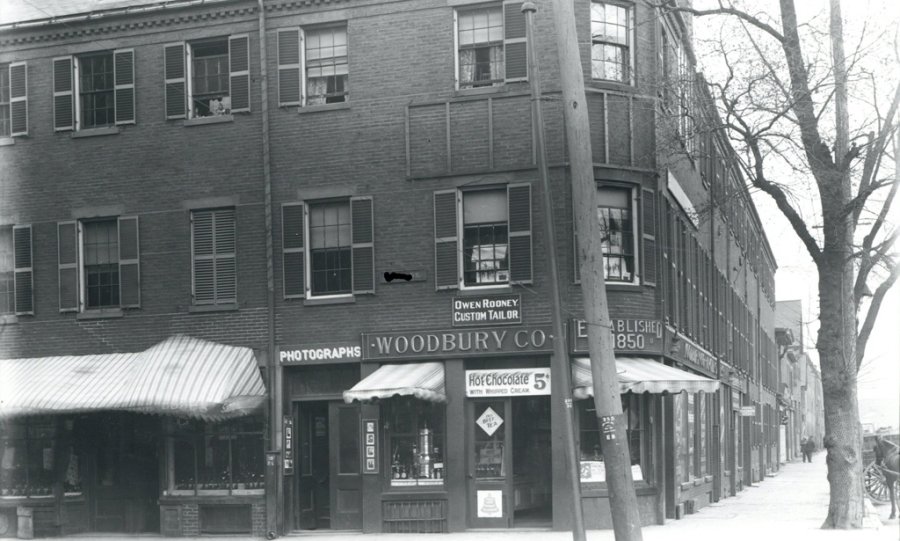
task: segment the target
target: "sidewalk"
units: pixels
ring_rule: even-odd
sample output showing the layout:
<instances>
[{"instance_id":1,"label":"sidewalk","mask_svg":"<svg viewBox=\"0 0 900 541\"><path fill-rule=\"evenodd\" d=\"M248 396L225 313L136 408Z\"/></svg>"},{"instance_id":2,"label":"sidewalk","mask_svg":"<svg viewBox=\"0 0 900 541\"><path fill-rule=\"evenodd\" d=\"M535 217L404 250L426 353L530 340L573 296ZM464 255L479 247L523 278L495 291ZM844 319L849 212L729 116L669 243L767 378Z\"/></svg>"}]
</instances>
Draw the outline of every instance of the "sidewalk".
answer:
<instances>
[{"instance_id":1,"label":"sidewalk","mask_svg":"<svg viewBox=\"0 0 900 541\"><path fill-rule=\"evenodd\" d=\"M879 527L856 531L826 531L819 528L827 513L828 493L824 452L818 452L811 463L796 462L784 465L777 475L744 490L737 495L706 507L682 520L672 520L663 525L649 526L642 529L644 541L782 541L897 541L900 537L900 528L897 518ZM543 530L501 530L497 531L474 531L440 535L333 533L323 531L286 536L282 538L291 541L307 538L316 541L409 541L423 538L436 541L567 541L572 539L571 532L555 532ZM612 530L586 532L588 541L615 541ZM78 535L66 539L98 539L102 541L125 541L136 537L97 535ZM204 537L202 541L242 541L252 539L243 537ZM164 541L167 537L138 537L150 541Z\"/></svg>"}]
</instances>

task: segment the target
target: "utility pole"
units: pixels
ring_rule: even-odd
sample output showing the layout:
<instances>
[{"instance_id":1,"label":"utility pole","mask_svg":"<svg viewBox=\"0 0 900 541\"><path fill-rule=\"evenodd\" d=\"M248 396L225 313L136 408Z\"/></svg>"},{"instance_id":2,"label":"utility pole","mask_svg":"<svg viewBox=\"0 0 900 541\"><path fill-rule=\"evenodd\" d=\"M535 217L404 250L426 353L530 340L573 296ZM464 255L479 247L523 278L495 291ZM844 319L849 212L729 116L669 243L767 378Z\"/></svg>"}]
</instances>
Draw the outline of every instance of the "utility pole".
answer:
<instances>
[{"instance_id":1,"label":"utility pole","mask_svg":"<svg viewBox=\"0 0 900 541\"><path fill-rule=\"evenodd\" d=\"M570 167L572 178L575 218L578 235L578 257L585 316L587 323L595 406L600 426L601 448L604 457L614 534L617 541L642 541L639 515L631 468L625 424L618 384L602 262L601 231L597 217L598 197L593 172L589 118L584 87L584 75L580 57L572 0L553 0L553 10L560 70L560 80Z\"/></svg>"},{"instance_id":2,"label":"utility pole","mask_svg":"<svg viewBox=\"0 0 900 541\"><path fill-rule=\"evenodd\" d=\"M571 373L563 324L556 244L555 222L552 207L552 200L544 134L544 128L540 71L535 49L536 32L534 26L534 15L537 9L533 2L527 1L521 7L526 16L527 55L533 117L533 122L537 136L537 158L542 181L542 193L544 228L547 242L551 274L553 331L553 362L552 379L559 378L561 384L556 387L564 389L566 453L569 477L572 489L573 507L573 519L572 532L574 541L582 541L586 540L582 506L579 465L575 443L575 431L573 419Z\"/></svg>"}]
</instances>

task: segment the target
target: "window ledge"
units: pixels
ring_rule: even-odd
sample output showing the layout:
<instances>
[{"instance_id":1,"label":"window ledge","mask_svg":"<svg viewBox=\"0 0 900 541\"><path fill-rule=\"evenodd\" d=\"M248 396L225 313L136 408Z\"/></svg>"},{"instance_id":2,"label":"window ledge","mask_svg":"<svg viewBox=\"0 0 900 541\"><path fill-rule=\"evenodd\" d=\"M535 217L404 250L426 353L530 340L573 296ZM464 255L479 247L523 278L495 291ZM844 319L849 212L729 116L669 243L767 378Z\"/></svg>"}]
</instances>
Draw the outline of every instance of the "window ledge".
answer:
<instances>
[{"instance_id":1,"label":"window ledge","mask_svg":"<svg viewBox=\"0 0 900 541\"><path fill-rule=\"evenodd\" d=\"M5 325L18 323L18 319L17 315L13 314L4 314L0 316L0 324Z\"/></svg>"},{"instance_id":2,"label":"window ledge","mask_svg":"<svg viewBox=\"0 0 900 541\"><path fill-rule=\"evenodd\" d=\"M496 86L488 86L464 88L458 88L453 91L452 97L461 97L485 95L498 94L511 94L509 95L529 94L527 81L513 81L515 82L506 83Z\"/></svg>"},{"instance_id":3,"label":"window ledge","mask_svg":"<svg viewBox=\"0 0 900 541\"><path fill-rule=\"evenodd\" d=\"M303 304L306 306L329 305L340 304L355 304L355 297L352 295L343 295L339 296L319 298L314 297L305 299Z\"/></svg>"},{"instance_id":4,"label":"window ledge","mask_svg":"<svg viewBox=\"0 0 900 541\"><path fill-rule=\"evenodd\" d=\"M457 291L460 296L478 296L486 294L491 294L507 292L512 290L512 286L509 284L505 284L501 285L477 287L471 286L464 288L459 288Z\"/></svg>"},{"instance_id":5,"label":"window ledge","mask_svg":"<svg viewBox=\"0 0 900 541\"><path fill-rule=\"evenodd\" d=\"M3 136L5 137L0 137L0 146L10 146L15 144L15 140L13 137L9 137Z\"/></svg>"},{"instance_id":6,"label":"window ledge","mask_svg":"<svg viewBox=\"0 0 900 541\"><path fill-rule=\"evenodd\" d=\"M713 476L711 475L707 475L705 476L704 477L704 482L708 483L713 481Z\"/></svg>"},{"instance_id":7,"label":"window ledge","mask_svg":"<svg viewBox=\"0 0 900 541\"><path fill-rule=\"evenodd\" d=\"M681 491L686 491L693 487L693 482L689 481L688 482L684 482L679 484Z\"/></svg>"},{"instance_id":8,"label":"window ledge","mask_svg":"<svg viewBox=\"0 0 900 541\"><path fill-rule=\"evenodd\" d=\"M641 287L641 284L636 282L629 283L619 282L606 282L606 287L607 291L633 291Z\"/></svg>"},{"instance_id":9,"label":"window ledge","mask_svg":"<svg viewBox=\"0 0 900 541\"><path fill-rule=\"evenodd\" d=\"M348 100L344 102L342 102L327 104L309 105L298 107L298 113L302 114L338 110L346 110L351 108L351 104Z\"/></svg>"},{"instance_id":10,"label":"window ledge","mask_svg":"<svg viewBox=\"0 0 900 541\"><path fill-rule=\"evenodd\" d=\"M201 305L193 305L189 306L188 311L190 313L225 312L230 311L238 311L240 306L236 303L231 303L229 304Z\"/></svg>"},{"instance_id":11,"label":"window ledge","mask_svg":"<svg viewBox=\"0 0 900 541\"><path fill-rule=\"evenodd\" d=\"M599 497L604 498L609 497L609 492L606 482L588 484L582 483L582 498L595 498ZM657 487L645 481L635 481L635 492L637 496L645 496L656 495L659 491Z\"/></svg>"},{"instance_id":12,"label":"window ledge","mask_svg":"<svg viewBox=\"0 0 900 541\"><path fill-rule=\"evenodd\" d=\"M233 122L234 118L233 114L226 114L224 115L217 115L205 117L198 117L186 119L183 124L186 127L211 124Z\"/></svg>"},{"instance_id":13,"label":"window ledge","mask_svg":"<svg viewBox=\"0 0 900 541\"><path fill-rule=\"evenodd\" d=\"M586 91L590 92L593 91L606 91L610 90L628 92L636 92L636 87L631 83L624 83L619 81L598 79L590 79L586 86Z\"/></svg>"},{"instance_id":14,"label":"window ledge","mask_svg":"<svg viewBox=\"0 0 900 541\"><path fill-rule=\"evenodd\" d=\"M79 138L100 136L115 135L120 133L120 129L116 126L108 126L106 127L94 128L75 131L69 136L72 138Z\"/></svg>"},{"instance_id":15,"label":"window ledge","mask_svg":"<svg viewBox=\"0 0 900 541\"><path fill-rule=\"evenodd\" d=\"M123 317L124 313L120 308L115 308L111 309L92 309L77 313L76 320L106 319Z\"/></svg>"}]
</instances>

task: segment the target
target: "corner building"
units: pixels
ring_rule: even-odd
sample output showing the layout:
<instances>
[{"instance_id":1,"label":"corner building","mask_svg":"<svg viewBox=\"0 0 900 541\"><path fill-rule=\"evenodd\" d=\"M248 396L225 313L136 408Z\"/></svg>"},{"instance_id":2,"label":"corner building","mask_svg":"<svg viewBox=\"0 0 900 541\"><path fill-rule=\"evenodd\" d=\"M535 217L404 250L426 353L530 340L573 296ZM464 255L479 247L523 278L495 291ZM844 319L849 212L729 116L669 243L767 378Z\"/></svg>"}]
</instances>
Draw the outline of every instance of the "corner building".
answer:
<instances>
[{"instance_id":1,"label":"corner building","mask_svg":"<svg viewBox=\"0 0 900 541\"><path fill-rule=\"evenodd\" d=\"M169 3L165 9L78 11L66 19L26 18L0 26L1 62L8 64L10 130L0 154L5 163L3 225L9 246L6 298L10 332L0 337L3 356L14 360L144 351L174 333L251 351L266 387L264 408L234 410L232 426L203 419L196 411L142 403L155 417L127 410L125 424L160 421L159 478L149 479L144 501L141 528L104 523L99 489L68 491L65 460L45 474L50 493L0 496L0 508L47 508L34 519L43 531L159 531L165 534L299 532L328 529L370 532L446 532L474 528L571 527L573 505L564 456L564 397L574 395L582 498L588 528L611 528L603 458L591 394L585 320L582 313L556 49L549 6L541 3L529 36L519 2L417 1L346 1ZM694 75L689 20L664 16L642 2L578 1L575 5L581 51L588 99L610 312L638 502L645 525L683 516L759 481L777 464L774 258L699 76ZM535 46L543 80L545 131L567 337L552 336L548 242L540 213L542 195L525 47ZM137 216L139 257L117 245L118 258L66 258L65 239L87 252L114 227L95 232L94 218ZM71 416L99 416L62 407L44 414L62 435L79 431ZM551 363L553 340L565 340L574 389L562 389L561 363ZM24 409L5 415L4 438L38 418ZM119 305L93 307L94 274L118 278L95 302ZM69 507L77 501L93 514L74 527ZM38 461L40 444L23 436L25 455ZM86 470L86 485L105 488L103 476ZM72 160L87 157L94 168L71 168ZM111 74L112 83L88 78L87 72Z\"/></svg>"}]
</instances>

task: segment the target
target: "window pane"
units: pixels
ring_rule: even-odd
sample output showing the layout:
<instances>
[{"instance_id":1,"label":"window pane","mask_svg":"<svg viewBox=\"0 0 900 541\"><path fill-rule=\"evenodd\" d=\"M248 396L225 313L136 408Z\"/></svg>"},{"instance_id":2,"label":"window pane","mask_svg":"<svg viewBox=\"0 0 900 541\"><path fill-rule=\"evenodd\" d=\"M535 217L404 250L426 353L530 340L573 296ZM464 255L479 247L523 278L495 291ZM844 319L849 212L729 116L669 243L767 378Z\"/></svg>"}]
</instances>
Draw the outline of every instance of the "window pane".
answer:
<instances>
[{"instance_id":1,"label":"window pane","mask_svg":"<svg viewBox=\"0 0 900 541\"><path fill-rule=\"evenodd\" d=\"M335 294L350 293L352 289L351 280L352 276L351 261L351 222L349 200L309 204L310 238L311 284L313 294Z\"/></svg>"},{"instance_id":2,"label":"window pane","mask_svg":"<svg viewBox=\"0 0 900 541\"><path fill-rule=\"evenodd\" d=\"M443 483L444 471L443 453L444 445L444 423L445 409L443 405L410 398L392 400L389 412L389 447L391 451L391 477L393 486L426 485L439 485Z\"/></svg>"},{"instance_id":3,"label":"window pane","mask_svg":"<svg viewBox=\"0 0 900 541\"><path fill-rule=\"evenodd\" d=\"M474 447L475 451L475 476L480 479L501 478L505 477L507 473L507 466L504 462L505 423L511 421L505 418L504 401L492 401L490 402L480 402L476 404L473 422L477 423L474 429L475 437ZM476 421L486 415L491 416L503 422L498 426L493 426L491 434Z\"/></svg>"},{"instance_id":4,"label":"window pane","mask_svg":"<svg viewBox=\"0 0 900 541\"><path fill-rule=\"evenodd\" d=\"M196 488L195 471L195 446L193 441L185 439L176 439L173 444L174 485L172 488L176 490L192 490Z\"/></svg>"},{"instance_id":5,"label":"window pane","mask_svg":"<svg viewBox=\"0 0 900 541\"><path fill-rule=\"evenodd\" d=\"M335 27L316 30L308 30L306 34L307 94L307 104L312 105L330 103L337 103L346 101L349 93L348 76L348 62L347 31L346 27Z\"/></svg>"},{"instance_id":6,"label":"window pane","mask_svg":"<svg viewBox=\"0 0 900 541\"><path fill-rule=\"evenodd\" d=\"M202 446L198 458L198 472L201 490L219 490L231 488L231 474L229 462L229 444L230 440L227 435L211 434L205 434L202 440Z\"/></svg>"},{"instance_id":7,"label":"window pane","mask_svg":"<svg viewBox=\"0 0 900 541\"><path fill-rule=\"evenodd\" d=\"M118 228L117 220L82 222L85 293L88 308L110 307L119 306Z\"/></svg>"},{"instance_id":8,"label":"window pane","mask_svg":"<svg viewBox=\"0 0 900 541\"><path fill-rule=\"evenodd\" d=\"M84 56L77 59L79 70L79 97L81 108L81 128L92 128L114 124L114 107L113 94L114 90L112 53L107 54Z\"/></svg>"}]
</instances>

